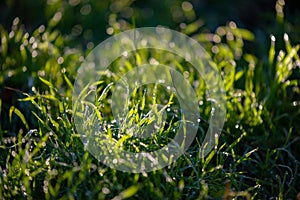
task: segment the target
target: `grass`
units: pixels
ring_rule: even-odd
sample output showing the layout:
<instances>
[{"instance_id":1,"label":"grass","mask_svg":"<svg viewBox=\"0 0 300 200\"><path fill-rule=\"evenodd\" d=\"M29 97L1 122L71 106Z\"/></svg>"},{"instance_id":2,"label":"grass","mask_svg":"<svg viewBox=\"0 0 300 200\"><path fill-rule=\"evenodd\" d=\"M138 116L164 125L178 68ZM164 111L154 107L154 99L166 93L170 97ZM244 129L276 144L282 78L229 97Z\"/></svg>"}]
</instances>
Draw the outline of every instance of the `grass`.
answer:
<instances>
[{"instance_id":1,"label":"grass","mask_svg":"<svg viewBox=\"0 0 300 200\"><path fill-rule=\"evenodd\" d=\"M0 81L1 85L0 170L0 199L147 199L295 199L300 187L299 160L299 109L300 81L299 68L300 64L299 53L300 44L294 45L287 33L280 37L270 36L267 43L268 49L264 55L256 55L245 48L255 42L257 36L245 29L239 28L233 21L208 33L199 31L200 22L189 23L182 31L203 44L215 64L222 73L226 91L227 108L226 121L220 138L214 149L203 159L198 153L204 134L208 128L208 121L211 111L211 103L206 94L205 82L190 64L170 53L154 50L142 50L134 52L125 59L117 59L102 76L102 82L96 86L100 98L97 104L101 113L102 133L110 136L126 149L137 152L144 151L152 151L166 144L173 136L181 116L177 97L159 84L153 84L136 89L130 99L128 120L141 126L152 123L155 115L146 115L151 111L159 111L166 108L157 104L168 106L167 116L157 134L148 139L139 139L130 137L131 126L118 127L111 114L110 99L117 80L136 65L155 61L176 68L180 73L185 74L194 88L199 99L199 111L201 118L196 139L186 153L169 166L156 171L138 174L121 172L110 168L97 161L84 147L73 121L72 94L76 71L87 54L82 48L74 47L72 38L55 29L55 18L50 20L48 25L39 27L31 33L27 33L22 26L20 20L16 17L10 30L1 27L1 70ZM280 9L277 14L277 24L285 25Z\"/></svg>"}]
</instances>

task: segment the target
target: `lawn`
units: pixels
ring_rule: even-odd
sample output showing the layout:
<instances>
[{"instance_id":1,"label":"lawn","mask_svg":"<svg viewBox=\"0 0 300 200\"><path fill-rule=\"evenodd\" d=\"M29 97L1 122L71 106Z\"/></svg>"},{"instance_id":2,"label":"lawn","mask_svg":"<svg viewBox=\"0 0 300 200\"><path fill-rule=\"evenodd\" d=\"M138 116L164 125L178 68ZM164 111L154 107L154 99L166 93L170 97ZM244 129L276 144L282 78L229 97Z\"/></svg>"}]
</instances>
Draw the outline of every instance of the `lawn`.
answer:
<instances>
[{"instance_id":1,"label":"lawn","mask_svg":"<svg viewBox=\"0 0 300 200\"><path fill-rule=\"evenodd\" d=\"M300 4L295 1L242 1L238 3L232 0L218 1L147 0L143 1L119 0L102 1L96 0L50 0L32 1L5 0L0 3L0 108L0 199L202 199L300 199L300 60L299 56L300 40ZM110 46L104 44L121 34L141 27L152 27L156 30L174 30L179 36L165 34L152 42L140 39L134 45L118 40ZM159 152L176 139L178 131L185 137L193 135L191 140L179 142L180 155L175 159L167 152ZM161 165L156 165L152 157L145 161L128 160L121 167L117 164L127 156L122 151L130 152L130 155L141 155L145 152L159 157ZM197 41L201 48L188 46L190 41ZM135 48L143 43L157 48ZM205 143L207 135L212 135L213 143ZM181 55L171 50L179 44ZM198 66L192 61L200 55L205 61L196 59ZM111 58L112 62L105 65L105 58ZM89 63L96 63L95 67L90 67ZM122 52L129 47L130 51Z\"/></svg>"}]
</instances>

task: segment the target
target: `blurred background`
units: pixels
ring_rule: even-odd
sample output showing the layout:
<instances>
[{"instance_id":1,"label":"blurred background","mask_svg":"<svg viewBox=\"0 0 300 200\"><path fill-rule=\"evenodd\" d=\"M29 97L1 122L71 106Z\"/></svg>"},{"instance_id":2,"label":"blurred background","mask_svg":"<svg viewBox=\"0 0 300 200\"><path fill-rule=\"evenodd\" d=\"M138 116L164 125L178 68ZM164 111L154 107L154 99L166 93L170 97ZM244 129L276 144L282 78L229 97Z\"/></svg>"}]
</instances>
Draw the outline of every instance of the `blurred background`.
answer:
<instances>
[{"instance_id":1,"label":"blurred background","mask_svg":"<svg viewBox=\"0 0 300 200\"><path fill-rule=\"evenodd\" d=\"M223 1L219 0L195 0L191 1L177 0L167 0L163 1L157 0L105 0L101 1L95 0L42 0L38 1L30 0L3 0L0 4L0 22L7 30L11 26L14 18L18 17L25 26L26 30L30 32L39 26L43 24L47 26L50 19L54 17L57 21L54 26L63 33L72 35L78 41L84 44L88 42L100 42L107 37L107 30L110 26L116 29L122 29L126 28L127 24L135 21L135 26L139 27L163 25L175 29L184 26L184 23L190 23L200 18L203 27L212 31L221 25L224 25L230 21L236 22L239 27L246 28L259 35L264 33L269 34L280 30L274 31L276 22L276 9L280 11L280 5L276 5L276 0L245 0L241 1L227 0ZM295 41L299 41L300 33L300 2L296 0L289 0L281 3L285 4L284 13L286 19L289 23L286 30L291 34Z\"/></svg>"}]
</instances>

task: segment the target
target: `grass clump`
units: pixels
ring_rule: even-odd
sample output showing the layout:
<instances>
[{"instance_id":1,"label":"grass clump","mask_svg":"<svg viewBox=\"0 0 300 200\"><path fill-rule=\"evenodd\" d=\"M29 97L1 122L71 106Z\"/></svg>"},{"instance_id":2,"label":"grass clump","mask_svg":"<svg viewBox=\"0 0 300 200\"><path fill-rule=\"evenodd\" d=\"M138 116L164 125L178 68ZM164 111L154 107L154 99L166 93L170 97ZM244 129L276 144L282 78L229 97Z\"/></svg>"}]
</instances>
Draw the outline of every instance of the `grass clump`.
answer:
<instances>
[{"instance_id":1,"label":"grass clump","mask_svg":"<svg viewBox=\"0 0 300 200\"><path fill-rule=\"evenodd\" d=\"M125 59L117 59L102 76L101 82L96 84L99 101L94 104L99 109L101 132L120 144L123 148L134 152L153 151L167 144L178 128L181 117L179 101L175 94L158 84L152 84L135 89L130 98L127 120L131 122L119 127L111 113L111 99L115 84L121 76L139 64L155 62L174 67L177 71L185 75L194 89L199 100L199 112L201 117L196 138L188 150L178 160L167 167L156 171L138 174L121 172L103 165L86 150L74 124L72 102L72 92L76 71L87 54L71 36L56 29L56 18L52 17L47 26L41 26L28 34L18 18L13 21L11 29L7 30L1 26L1 69L0 82L1 86L0 167L0 199L127 199L240 199L295 199L300 188L299 161L299 102L300 74L299 44L294 45L287 33L279 37L271 35L267 42L268 46L262 55L257 55L248 48L255 43L257 36L248 30L237 26L233 21L212 31L201 30L200 21L188 22L185 27L177 28L203 44L215 64L221 72L225 86L227 106L226 121L220 138L214 149L205 157L198 156L200 145L208 128L211 111L211 102L207 95L205 82L189 63L167 52L155 50L142 50L130 53ZM135 124L139 128L156 120L157 112L167 111L164 119L158 119L159 129L150 139L132 138L130 124ZM114 25L122 30L135 26L127 22L125 26L117 25L114 17ZM278 23L284 26L284 19L277 13Z\"/></svg>"}]
</instances>

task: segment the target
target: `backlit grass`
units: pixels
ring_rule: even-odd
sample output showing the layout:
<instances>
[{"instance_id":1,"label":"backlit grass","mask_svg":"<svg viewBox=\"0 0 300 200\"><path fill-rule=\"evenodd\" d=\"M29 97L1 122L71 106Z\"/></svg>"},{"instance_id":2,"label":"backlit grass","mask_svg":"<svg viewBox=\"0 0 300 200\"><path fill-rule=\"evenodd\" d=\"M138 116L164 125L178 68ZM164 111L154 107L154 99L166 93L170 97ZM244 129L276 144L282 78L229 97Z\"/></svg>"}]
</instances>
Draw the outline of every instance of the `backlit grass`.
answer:
<instances>
[{"instance_id":1,"label":"backlit grass","mask_svg":"<svg viewBox=\"0 0 300 200\"><path fill-rule=\"evenodd\" d=\"M187 152L171 165L160 170L141 174L126 173L109 168L98 161L85 149L73 121L72 94L76 71L90 50L81 48L72 36L62 33L56 29L57 17L53 16L45 26L38 27L28 34L18 18L13 20L11 29L7 30L0 25L1 37L1 66L0 83L1 87L0 162L0 199L166 199L295 199L300 187L299 161L300 77L299 41L295 41L286 34L278 38L275 31L265 42L266 50L263 55L248 51L247 47L255 43L257 36L246 29L240 28L232 21L209 32L200 30L202 25L199 21L190 22L180 31L201 42L222 74L225 86L227 106L226 122L217 145L204 159L198 153L204 136L208 128L211 111L211 104L206 92L206 86L202 78L188 62L167 52L154 50L142 50L130 53L126 58L117 59L103 75L101 81L97 86L99 101L95 103L101 114L101 133L108 135L126 149L134 152L153 151L167 144L177 130L181 116L180 107L177 97L159 84L152 84L135 89L130 99L127 120L131 122L119 127L112 115L110 99L116 83L120 77L138 64L158 62L173 67L185 76L194 89L199 101L199 112L201 116L196 138ZM166 110L165 120L157 119L161 126L151 138L141 139L131 137L131 124L137 124L140 128L147 124L151 124L158 112ZM115 21L115 33L134 27L134 23L122 26ZM277 24L284 27L285 21L279 9L277 15Z\"/></svg>"}]
</instances>

